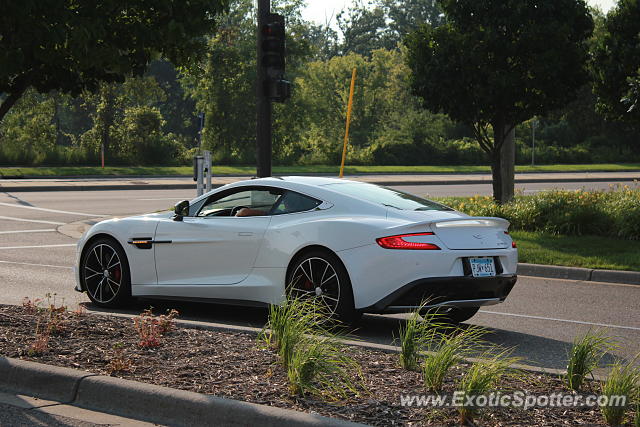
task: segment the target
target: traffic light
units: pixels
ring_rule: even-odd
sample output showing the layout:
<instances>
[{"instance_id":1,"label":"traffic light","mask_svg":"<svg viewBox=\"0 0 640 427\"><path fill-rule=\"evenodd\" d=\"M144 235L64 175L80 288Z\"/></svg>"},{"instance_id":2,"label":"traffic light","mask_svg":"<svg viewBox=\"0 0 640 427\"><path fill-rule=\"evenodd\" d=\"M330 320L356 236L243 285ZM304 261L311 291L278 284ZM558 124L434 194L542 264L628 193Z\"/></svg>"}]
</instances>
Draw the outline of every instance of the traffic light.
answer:
<instances>
[{"instance_id":1,"label":"traffic light","mask_svg":"<svg viewBox=\"0 0 640 427\"><path fill-rule=\"evenodd\" d=\"M261 29L261 48L260 65L265 68L266 74L266 78L264 82L264 92L266 97L272 101L283 102L290 97L290 82L284 79L285 63L285 23L284 16L277 14L270 13L266 22Z\"/></svg>"},{"instance_id":2,"label":"traffic light","mask_svg":"<svg viewBox=\"0 0 640 427\"><path fill-rule=\"evenodd\" d=\"M266 68L268 76L275 79L283 76L285 68L285 25L284 16L277 14L270 13L268 17L267 23L263 25L261 30L262 36L262 55L261 62L262 66Z\"/></svg>"}]
</instances>

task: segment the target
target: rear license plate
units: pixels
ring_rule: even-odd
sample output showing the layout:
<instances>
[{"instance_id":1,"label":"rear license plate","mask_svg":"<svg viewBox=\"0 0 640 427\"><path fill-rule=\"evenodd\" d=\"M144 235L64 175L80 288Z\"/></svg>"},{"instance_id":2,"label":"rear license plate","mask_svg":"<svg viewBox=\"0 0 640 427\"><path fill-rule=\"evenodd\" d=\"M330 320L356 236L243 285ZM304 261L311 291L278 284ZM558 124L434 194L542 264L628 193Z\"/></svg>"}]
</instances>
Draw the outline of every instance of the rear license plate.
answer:
<instances>
[{"instance_id":1,"label":"rear license plate","mask_svg":"<svg viewBox=\"0 0 640 427\"><path fill-rule=\"evenodd\" d=\"M469 258L469 261L471 268L472 275L475 277L483 277L494 276L496 275L495 268L494 259L491 257L484 257L480 258Z\"/></svg>"}]
</instances>

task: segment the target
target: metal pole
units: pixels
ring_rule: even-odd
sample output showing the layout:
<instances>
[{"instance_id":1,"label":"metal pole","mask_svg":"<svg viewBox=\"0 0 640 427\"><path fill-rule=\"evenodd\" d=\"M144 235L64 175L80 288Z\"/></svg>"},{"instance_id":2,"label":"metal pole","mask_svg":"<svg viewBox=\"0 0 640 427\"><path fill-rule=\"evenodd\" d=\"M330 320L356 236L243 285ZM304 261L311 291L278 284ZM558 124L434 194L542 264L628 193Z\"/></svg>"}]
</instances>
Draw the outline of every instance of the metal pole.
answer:
<instances>
[{"instance_id":1,"label":"metal pole","mask_svg":"<svg viewBox=\"0 0 640 427\"><path fill-rule=\"evenodd\" d=\"M262 28L268 21L268 16L270 12L270 0L258 0L257 58L257 70L256 93L257 114L256 147L257 177L271 177L272 134L271 136L271 102L265 95L264 86L267 79L267 74L265 68L261 65L262 51Z\"/></svg>"},{"instance_id":2,"label":"metal pole","mask_svg":"<svg viewBox=\"0 0 640 427\"><path fill-rule=\"evenodd\" d=\"M203 168L204 160L203 156L197 156L196 159L196 167L197 197L201 196L204 192L203 179Z\"/></svg>"},{"instance_id":3,"label":"metal pole","mask_svg":"<svg viewBox=\"0 0 640 427\"><path fill-rule=\"evenodd\" d=\"M205 149L204 154L204 165L206 177L205 180L205 192L207 192L211 191L212 187L212 165L211 152Z\"/></svg>"}]
</instances>

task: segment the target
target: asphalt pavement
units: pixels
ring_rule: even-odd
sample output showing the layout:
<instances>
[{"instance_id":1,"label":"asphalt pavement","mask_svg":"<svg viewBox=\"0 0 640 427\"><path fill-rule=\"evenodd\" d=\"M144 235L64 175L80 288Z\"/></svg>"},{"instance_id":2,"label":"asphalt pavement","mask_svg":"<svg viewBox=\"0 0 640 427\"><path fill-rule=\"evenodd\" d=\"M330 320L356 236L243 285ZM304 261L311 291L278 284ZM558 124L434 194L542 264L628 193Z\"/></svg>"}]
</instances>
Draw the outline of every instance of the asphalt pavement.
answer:
<instances>
[{"instance_id":1,"label":"asphalt pavement","mask_svg":"<svg viewBox=\"0 0 640 427\"><path fill-rule=\"evenodd\" d=\"M0 304L20 304L24 297L45 299L47 294L71 307L81 304L94 311L86 295L75 292L72 268L75 258L75 234L73 224L79 221L98 221L106 217L121 216L169 209L176 201L193 197L195 190L151 190L0 193L0 281L2 288ZM629 359L640 351L640 286L529 277L521 276L510 296L504 304L484 308L469 323L485 326L492 331L490 340L503 345L515 347L517 355L524 357L529 364L558 369L564 368L567 352L575 336L593 328L605 328L610 335L618 337L622 345L615 355ZM178 308L184 318L231 324L261 327L266 319L266 310L195 304L142 301L129 312L136 313L149 306ZM403 315L366 315L356 334L360 339L391 345ZM410 189L417 194L446 194L456 187L449 186L418 186ZM557 183L562 188L576 183ZM555 184L544 184L548 188ZM476 191L463 185L469 191Z\"/></svg>"}]
</instances>

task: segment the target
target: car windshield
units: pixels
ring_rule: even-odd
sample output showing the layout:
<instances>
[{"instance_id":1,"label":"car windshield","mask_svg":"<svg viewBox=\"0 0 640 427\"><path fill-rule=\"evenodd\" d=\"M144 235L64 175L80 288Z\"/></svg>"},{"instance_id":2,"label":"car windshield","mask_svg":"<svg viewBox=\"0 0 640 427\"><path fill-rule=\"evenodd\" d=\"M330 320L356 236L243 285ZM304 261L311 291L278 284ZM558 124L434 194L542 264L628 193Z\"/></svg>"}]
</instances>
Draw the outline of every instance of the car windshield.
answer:
<instances>
[{"instance_id":1,"label":"car windshield","mask_svg":"<svg viewBox=\"0 0 640 427\"><path fill-rule=\"evenodd\" d=\"M386 187L365 183L344 182L346 183L339 183L327 184L326 187L330 187L334 191L368 201L381 204L385 206L401 210L411 210L424 211L428 210L449 211L454 210L444 205L407 193Z\"/></svg>"}]
</instances>

